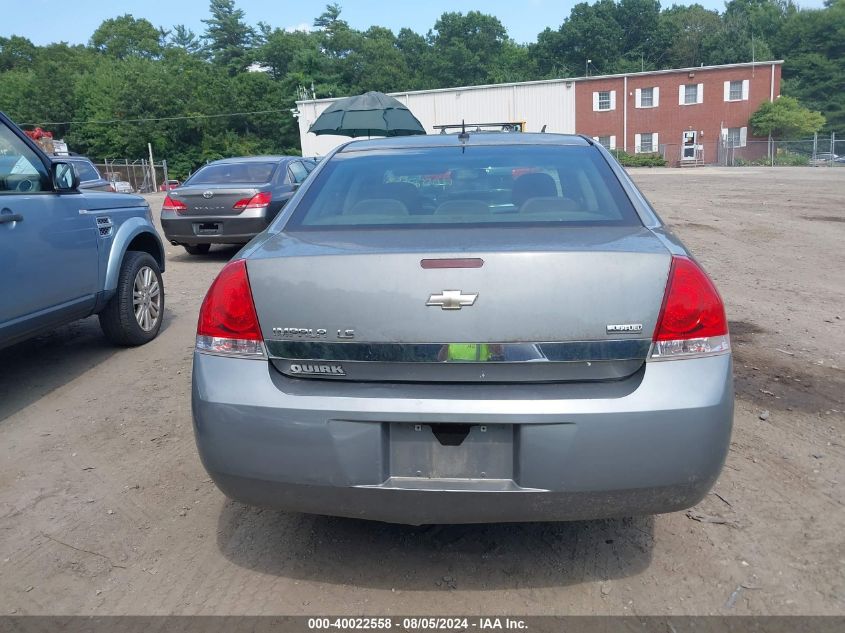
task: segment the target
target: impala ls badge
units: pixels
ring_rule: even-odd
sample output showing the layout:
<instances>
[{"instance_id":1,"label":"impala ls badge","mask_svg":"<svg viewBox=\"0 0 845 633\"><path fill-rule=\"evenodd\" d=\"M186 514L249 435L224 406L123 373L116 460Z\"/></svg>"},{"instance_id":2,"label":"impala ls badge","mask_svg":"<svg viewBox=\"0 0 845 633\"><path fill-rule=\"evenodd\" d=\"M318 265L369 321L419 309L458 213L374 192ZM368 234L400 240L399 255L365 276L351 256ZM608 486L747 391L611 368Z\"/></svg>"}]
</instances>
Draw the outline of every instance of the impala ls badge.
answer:
<instances>
[{"instance_id":1,"label":"impala ls badge","mask_svg":"<svg viewBox=\"0 0 845 633\"><path fill-rule=\"evenodd\" d=\"M608 334L615 333L640 333L643 329L643 325L638 323L632 323L630 324L607 324L606 331Z\"/></svg>"},{"instance_id":2,"label":"impala ls badge","mask_svg":"<svg viewBox=\"0 0 845 633\"><path fill-rule=\"evenodd\" d=\"M209 199L213 197L214 196L214 192L209 190L202 193L202 197L206 199Z\"/></svg>"},{"instance_id":3,"label":"impala ls badge","mask_svg":"<svg viewBox=\"0 0 845 633\"><path fill-rule=\"evenodd\" d=\"M459 290L445 290L440 294L432 294L426 303L427 306L438 306L445 310L459 310L465 306L472 306L478 297L478 293L470 294L464 294Z\"/></svg>"}]
</instances>

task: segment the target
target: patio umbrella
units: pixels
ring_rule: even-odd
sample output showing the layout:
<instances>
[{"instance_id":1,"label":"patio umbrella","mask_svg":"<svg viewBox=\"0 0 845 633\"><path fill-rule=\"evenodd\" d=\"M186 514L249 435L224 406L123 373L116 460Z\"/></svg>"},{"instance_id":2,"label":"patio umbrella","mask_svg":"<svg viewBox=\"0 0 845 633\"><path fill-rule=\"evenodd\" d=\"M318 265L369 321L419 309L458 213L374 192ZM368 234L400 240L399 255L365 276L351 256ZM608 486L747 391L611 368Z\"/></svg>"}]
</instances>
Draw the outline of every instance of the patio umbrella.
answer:
<instances>
[{"instance_id":1,"label":"patio umbrella","mask_svg":"<svg viewBox=\"0 0 845 633\"><path fill-rule=\"evenodd\" d=\"M341 99L328 107L310 127L308 131L318 135L329 134L353 137L366 136L392 136L421 135L426 133L422 125L404 104L394 98L380 92L373 91L360 95Z\"/></svg>"}]
</instances>

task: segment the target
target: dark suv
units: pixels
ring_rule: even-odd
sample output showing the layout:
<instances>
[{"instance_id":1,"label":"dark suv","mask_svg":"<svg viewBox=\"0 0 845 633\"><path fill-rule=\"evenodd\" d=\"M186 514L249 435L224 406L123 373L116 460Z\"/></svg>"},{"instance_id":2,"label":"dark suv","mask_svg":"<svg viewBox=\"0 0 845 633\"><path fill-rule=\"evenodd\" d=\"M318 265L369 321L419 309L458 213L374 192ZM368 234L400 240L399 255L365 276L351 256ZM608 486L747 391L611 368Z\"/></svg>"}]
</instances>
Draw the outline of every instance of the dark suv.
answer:
<instances>
[{"instance_id":1,"label":"dark suv","mask_svg":"<svg viewBox=\"0 0 845 633\"><path fill-rule=\"evenodd\" d=\"M153 225L149 206L141 196L80 190L79 175L68 160L49 158L9 119L0 112L0 287L0 348L74 320L98 313L102 330L111 341L123 345L138 345L148 342L158 334L163 317L164 295L162 276L165 260L161 241Z\"/></svg>"}]
</instances>

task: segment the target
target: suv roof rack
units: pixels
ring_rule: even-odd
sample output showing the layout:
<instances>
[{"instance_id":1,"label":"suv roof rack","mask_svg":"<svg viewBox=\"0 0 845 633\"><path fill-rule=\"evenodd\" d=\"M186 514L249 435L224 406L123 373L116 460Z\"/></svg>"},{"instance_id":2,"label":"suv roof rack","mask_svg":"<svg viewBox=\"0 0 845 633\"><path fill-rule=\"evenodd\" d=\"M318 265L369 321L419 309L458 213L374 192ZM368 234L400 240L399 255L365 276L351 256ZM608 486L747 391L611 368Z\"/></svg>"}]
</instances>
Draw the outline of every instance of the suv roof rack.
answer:
<instances>
[{"instance_id":1,"label":"suv roof rack","mask_svg":"<svg viewBox=\"0 0 845 633\"><path fill-rule=\"evenodd\" d=\"M525 121L515 121L513 122L472 123L466 123L442 125L436 125L432 127L436 130L440 130L440 134L446 134L452 132L456 132L466 133L471 132L475 133L488 132L502 132L506 133L519 132L524 132Z\"/></svg>"}]
</instances>

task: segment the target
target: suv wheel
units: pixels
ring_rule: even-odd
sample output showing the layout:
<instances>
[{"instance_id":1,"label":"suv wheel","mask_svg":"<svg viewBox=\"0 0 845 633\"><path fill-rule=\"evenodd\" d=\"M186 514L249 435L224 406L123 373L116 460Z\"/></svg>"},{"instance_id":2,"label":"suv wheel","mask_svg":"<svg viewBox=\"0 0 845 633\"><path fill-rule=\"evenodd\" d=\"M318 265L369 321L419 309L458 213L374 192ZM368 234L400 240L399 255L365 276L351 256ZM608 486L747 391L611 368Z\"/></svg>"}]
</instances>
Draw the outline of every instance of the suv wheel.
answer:
<instances>
[{"instance_id":1,"label":"suv wheel","mask_svg":"<svg viewBox=\"0 0 845 633\"><path fill-rule=\"evenodd\" d=\"M188 254L193 255L202 255L208 253L211 245L206 243L201 244L193 244L195 245L184 244L183 246Z\"/></svg>"},{"instance_id":2,"label":"suv wheel","mask_svg":"<svg viewBox=\"0 0 845 633\"><path fill-rule=\"evenodd\" d=\"M125 255L119 275L116 293L99 315L100 325L107 338L117 345L132 346L144 344L156 337L160 329L164 310L164 287L159 266L153 257L146 252L130 251Z\"/></svg>"}]
</instances>

